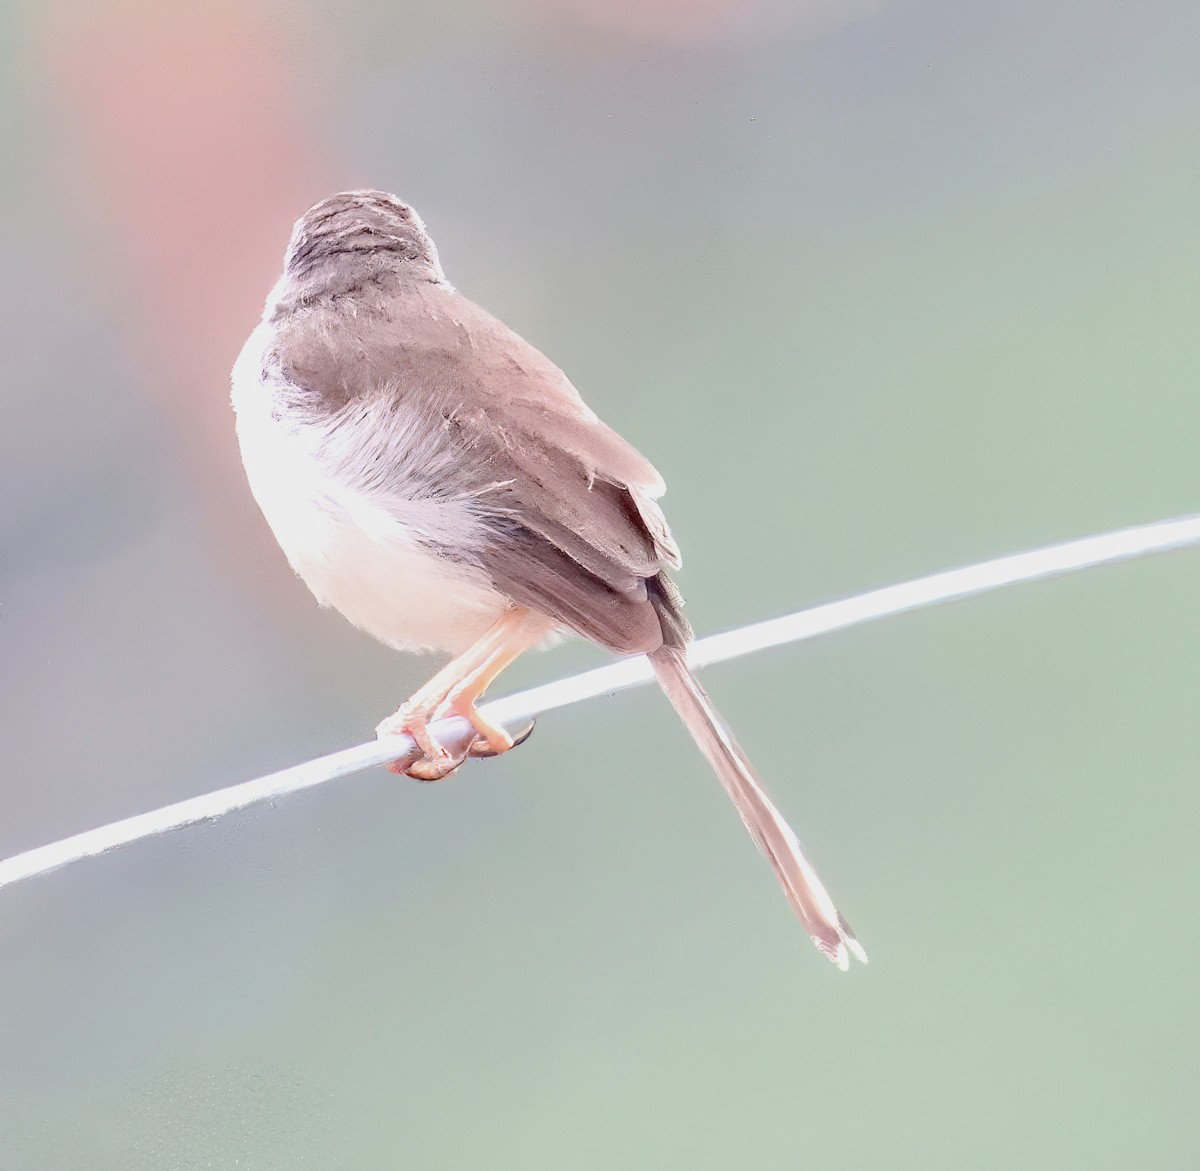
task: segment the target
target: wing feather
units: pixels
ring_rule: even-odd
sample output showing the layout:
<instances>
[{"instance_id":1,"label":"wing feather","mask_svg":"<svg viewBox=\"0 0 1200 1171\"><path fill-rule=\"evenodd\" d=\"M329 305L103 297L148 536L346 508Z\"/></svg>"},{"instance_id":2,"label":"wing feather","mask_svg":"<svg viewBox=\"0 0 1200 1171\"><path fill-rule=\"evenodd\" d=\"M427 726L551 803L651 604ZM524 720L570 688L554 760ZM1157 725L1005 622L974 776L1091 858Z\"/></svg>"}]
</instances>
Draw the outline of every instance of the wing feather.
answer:
<instances>
[{"instance_id":1,"label":"wing feather","mask_svg":"<svg viewBox=\"0 0 1200 1171\"><path fill-rule=\"evenodd\" d=\"M280 331L273 359L319 425L338 437L339 451L352 453L357 481L370 474L376 501L450 498L469 501L489 538L467 549L448 541L445 555L477 561L504 595L547 614L586 637L621 653L650 650L686 635L679 596L662 572L679 566L679 552L656 500L665 486L655 469L636 449L592 414L561 370L490 314L445 287L427 285L404 293L412 300L385 317L355 319L353 346L345 345L345 320L335 330L314 328L311 321ZM329 340L336 332L342 337L336 350Z\"/></svg>"}]
</instances>

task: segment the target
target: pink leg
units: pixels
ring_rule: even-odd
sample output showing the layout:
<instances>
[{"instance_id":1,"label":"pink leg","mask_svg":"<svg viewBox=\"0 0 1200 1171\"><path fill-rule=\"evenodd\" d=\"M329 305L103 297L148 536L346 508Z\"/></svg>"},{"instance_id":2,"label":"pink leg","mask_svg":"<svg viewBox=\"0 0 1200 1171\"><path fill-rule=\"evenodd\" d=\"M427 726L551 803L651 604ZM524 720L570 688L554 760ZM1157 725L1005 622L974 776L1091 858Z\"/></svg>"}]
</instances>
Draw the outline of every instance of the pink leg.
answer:
<instances>
[{"instance_id":1,"label":"pink leg","mask_svg":"<svg viewBox=\"0 0 1200 1171\"><path fill-rule=\"evenodd\" d=\"M454 756L429 732L428 724L437 716L456 715L467 718L481 735L470 751L494 755L514 747L511 736L477 711L475 705L491 682L511 663L553 629L553 623L543 615L519 606L506 611L471 647L450 662L377 727L377 735L409 734L425 754L423 759L405 768L392 769L422 780L440 780L455 770L464 758Z\"/></svg>"}]
</instances>

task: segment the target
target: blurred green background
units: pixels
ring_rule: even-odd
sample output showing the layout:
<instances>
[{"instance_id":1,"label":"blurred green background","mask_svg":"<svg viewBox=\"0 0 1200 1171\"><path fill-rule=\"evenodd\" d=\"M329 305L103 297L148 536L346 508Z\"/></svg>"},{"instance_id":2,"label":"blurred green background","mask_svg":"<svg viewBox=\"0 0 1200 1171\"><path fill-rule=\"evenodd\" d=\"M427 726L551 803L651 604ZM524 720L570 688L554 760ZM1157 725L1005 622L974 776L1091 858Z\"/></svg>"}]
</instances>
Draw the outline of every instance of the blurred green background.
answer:
<instances>
[{"instance_id":1,"label":"blurred green background","mask_svg":"<svg viewBox=\"0 0 1200 1171\"><path fill-rule=\"evenodd\" d=\"M1194 1L994 4L940 0L513 0L503 3L51 3L4 8L2 134L5 368L0 384L0 856L359 741L430 672L317 609L278 551L243 482L228 405L228 370L276 275L291 222L313 199L352 185L393 189L423 213L451 279L561 363L596 410L651 456L666 476L692 621L704 633L974 559L1196 509L1200 279L1200 8ZM709 669L705 678L873 958L844 977L816 954L664 700L644 690L554 713L521 751L427 787L375 771L0 891L0 1165L5 1171L331 1168L1188 1168L1200 1163L1197 886L1196 555L1185 553L1009 590ZM502 691L603 660L572 644L518 664Z\"/></svg>"}]
</instances>

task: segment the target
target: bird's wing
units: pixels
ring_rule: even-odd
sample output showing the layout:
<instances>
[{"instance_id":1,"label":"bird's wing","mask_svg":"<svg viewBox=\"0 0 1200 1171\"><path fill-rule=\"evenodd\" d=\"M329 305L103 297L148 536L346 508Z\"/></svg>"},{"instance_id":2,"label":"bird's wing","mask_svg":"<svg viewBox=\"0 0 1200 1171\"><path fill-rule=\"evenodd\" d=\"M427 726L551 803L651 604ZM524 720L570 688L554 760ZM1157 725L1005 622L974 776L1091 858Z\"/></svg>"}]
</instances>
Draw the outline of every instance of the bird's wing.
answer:
<instances>
[{"instance_id":1,"label":"bird's wing","mask_svg":"<svg viewBox=\"0 0 1200 1171\"><path fill-rule=\"evenodd\" d=\"M651 464L588 409L564 374L541 353L479 307L446 289L429 285L387 322L362 323L357 346L322 353L321 331L307 328L280 355L287 381L316 397L343 451L355 451L355 480L373 477L375 502L412 498L414 491L469 501L484 537L467 548L446 546L447 556L468 557L486 570L499 592L622 654L653 650L665 640L677 644L689 636L679 597L663 571L679 566L679 553L657 501L664 484Z\"/></svg>"},{"instance_id":2,"label":"bird's wing","mask_svg":"<svg viewBox=\"0 0 1200 1171\"><path fill-rule=\"evenodd\" d=\"M566 417L544 408L496 407L475 402L458 419L465 450L486 461L497 477L493 500L502 507L491 522L492 538L480 549L480 562L500 590L515 601L548 614L587 637L621 653L654 650L667 636L673 643L687 638L686 626L679 612L680 602L664 571L678 565L678 553L648 484L631 482L614 469L619 466L608 454L625 456L625 443L598 420Z\"/></svg>"}]
</instances>

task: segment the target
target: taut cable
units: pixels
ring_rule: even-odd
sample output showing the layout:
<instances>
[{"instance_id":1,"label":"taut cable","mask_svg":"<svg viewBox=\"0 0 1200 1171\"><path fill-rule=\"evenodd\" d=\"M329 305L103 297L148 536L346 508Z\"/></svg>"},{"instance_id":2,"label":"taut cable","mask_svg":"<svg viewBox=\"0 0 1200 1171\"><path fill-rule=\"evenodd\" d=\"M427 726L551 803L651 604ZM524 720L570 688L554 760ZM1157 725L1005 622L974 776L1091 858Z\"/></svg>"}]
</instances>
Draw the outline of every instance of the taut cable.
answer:
<instances>
[{"instance_id":1,"label":"taut cable","mask_svg":"<svg viewBox=\"0 0 1200 1171\"><path fill-rule=\"evenodd\" d=\"M1146 524L1056 544L918 578L697 640L689 650L692 665L701 667L916 609L1081 569L1200 544L1200 515ZM171 830L214 819L232 811L343 777L393 760L416 759L419 752L409 736L398 736L372 741L245 782L93 829L0 861L0 888ZM654 677L645 657L639 656L495 700L481 707L492 720L512 728L548 711L651 681ZM474 734L465 720L454 718L430 725L436 736L453 751Z\"/></svg>"}]
</instances>

